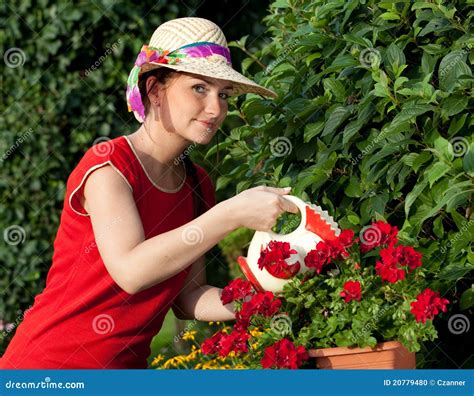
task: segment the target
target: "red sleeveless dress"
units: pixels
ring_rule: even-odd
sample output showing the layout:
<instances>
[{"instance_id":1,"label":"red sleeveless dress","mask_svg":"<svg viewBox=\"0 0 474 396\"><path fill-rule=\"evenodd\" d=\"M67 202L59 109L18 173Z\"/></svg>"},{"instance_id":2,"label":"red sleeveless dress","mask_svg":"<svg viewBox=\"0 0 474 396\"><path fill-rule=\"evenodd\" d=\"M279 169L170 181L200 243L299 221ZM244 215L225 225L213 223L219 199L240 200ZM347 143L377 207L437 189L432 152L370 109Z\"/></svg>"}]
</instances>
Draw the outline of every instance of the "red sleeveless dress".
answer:
<instances>
[{"instance_id":1,"label":"red sleeveless dress","mask_svg":"<svg viewBox=\"0 0 474 396\"><path fill-rule=\"evenodd\" d=\"M95 170L103 166L110 165L125 179L132 191L142 221L146 239L179 227L193 219L193 207L192 180L189 174L181 190L172 193L163 191L152 183L139 160L131 142L124 136L99 144L89 149L69 177L60 224L55 241L52 263L43 292L37 295L31 308L25 312L24 317L0 362L0 368L37 369L109 369L146 368L152 338L159 332L166 314L182 288L190 267L161 283L133 295L128 294L119 287L110 276L99 254L88 214L79 204L86 178ZM196 166L204 202L207 210L215 204L214 188L206 172L201 167ZM118 212L117 221L121 218Z\"/></svg>"}]
</instances>

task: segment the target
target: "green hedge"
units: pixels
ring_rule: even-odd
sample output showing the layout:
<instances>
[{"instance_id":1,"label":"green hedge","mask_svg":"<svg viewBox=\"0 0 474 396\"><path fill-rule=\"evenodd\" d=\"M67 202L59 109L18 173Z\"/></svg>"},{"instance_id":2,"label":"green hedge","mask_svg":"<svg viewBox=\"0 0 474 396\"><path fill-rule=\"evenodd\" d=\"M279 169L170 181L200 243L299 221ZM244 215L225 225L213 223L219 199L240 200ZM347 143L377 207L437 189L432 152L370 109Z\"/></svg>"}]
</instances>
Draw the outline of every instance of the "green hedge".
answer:
<instances>
[{"instance_id":1,"label":"green hedge","mask_svg":"<svg viewBox=\"0 0 474 396\"><path fill-rule=\"evenodd\" d=\"M427 345L425 354L418 359L422 367L474 367L468 346L472 344L472 332L465 331L474 306L472 278L474 272L472 198L474 189L473 88L474 37L472 23L473 1L436 1L396 2L345 0L306 1L276 0L265 20L271 36L267 45L244 60L243 68L261 82L277 90L280 96L275 102L253 95L238 103L233 115L242 123L231 131L220 146L224 150L218 189L233 188L238 192L256 185L293 186L293 194L325 207L343 227L364 227L373 220L383 219L399 227L403 241L415 245L422 253L432 286L451 301L448 312L436 323L440 336L441 346ZM455 314L463 314L464 330L453 329ZM245 50L246 37L233 44ZM211 159L215 154L216 147L211 147L206 156Z\"/></svg>"}]
</instances>

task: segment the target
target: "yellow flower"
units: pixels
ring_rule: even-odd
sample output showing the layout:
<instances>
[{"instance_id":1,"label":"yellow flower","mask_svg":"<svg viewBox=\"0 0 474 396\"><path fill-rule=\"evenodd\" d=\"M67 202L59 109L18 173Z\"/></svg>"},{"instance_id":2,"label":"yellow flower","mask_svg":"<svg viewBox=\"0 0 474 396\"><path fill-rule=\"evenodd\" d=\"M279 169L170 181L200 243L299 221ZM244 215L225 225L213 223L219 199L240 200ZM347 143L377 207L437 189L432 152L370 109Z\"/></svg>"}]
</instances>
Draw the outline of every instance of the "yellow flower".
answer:
<instances>
[{"instance_id":1,"label":"yellow flower","mask_svg":"<svg viewBox=\"0 0 474 396\"><path fill-rule=\"evenodd\" d=\"M155 366L159 364L163 359L164 361L164 356L160 354L158 355L154 358L154 359L151 364L151 366Z\"/></svg>"},{"instance_id":2,"label":"yellow flower","mask_svg":"<svg viewBox=\"0 0 474 396\"><path fill-rule=\"evenodd\" d=\"M256 328L253 328L255 329L250 330L250 335L253 337L257 337L263 334L264 333L260 331Z\"/></svg>"},{"instance_id":3,"label":"yellow flower","mask_svg":"<svg viewBox=\"0 0 474 396\"><path fill-rule=\"evenodd\" d=\"M183 355L178 355L167 360L163 365L163 367L167 369L170 368L177 367L182 364L186 362L186 357Z\"/></svg>"},{"instance_id":4,"label":"yellow flower","mask_svg":"<svg viewBox=\"0 0 474 396\"><path fill-rule=\"evenodd\" d=\"M182 339L185 341L194 341L195 339L194 335L197 333L194 329L193 331L187 331L183 334Z\"/></svg>"},{"instance_id":5,"label":"yellow flower","mask_svg":"<svg viewBox=\"0 0 474 396\"><path fill-rule=\"evenodd\" d=\"M246 369L248 368L244 365L239 363L240 364L237 364L232 368L237 369Z\"/></svg>"}]
</instances>

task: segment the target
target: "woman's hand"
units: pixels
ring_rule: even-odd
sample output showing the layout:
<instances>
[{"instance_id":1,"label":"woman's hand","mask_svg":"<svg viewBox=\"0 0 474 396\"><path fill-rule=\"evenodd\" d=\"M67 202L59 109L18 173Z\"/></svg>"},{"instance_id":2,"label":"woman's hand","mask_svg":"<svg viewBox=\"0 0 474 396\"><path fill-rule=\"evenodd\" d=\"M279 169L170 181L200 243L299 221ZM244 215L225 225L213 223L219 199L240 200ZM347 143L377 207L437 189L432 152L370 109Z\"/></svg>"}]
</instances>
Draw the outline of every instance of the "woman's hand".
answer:
<instances>
[{"instance_id":1,"label":"woman's hand","mask_svg":"<svg viewBox=\"0 0 474 396\"><path fill-rule=\"evenodd\" d=\"M284 212L299 213L298 207L292 202L282 197L290 192L290 188L277 188L262 186L246 190L235 196L225 201L230 217L235 221L236 227L244 227L260 231L269 231L274 227L279 216Z\"/></svg>"}]
</instances>

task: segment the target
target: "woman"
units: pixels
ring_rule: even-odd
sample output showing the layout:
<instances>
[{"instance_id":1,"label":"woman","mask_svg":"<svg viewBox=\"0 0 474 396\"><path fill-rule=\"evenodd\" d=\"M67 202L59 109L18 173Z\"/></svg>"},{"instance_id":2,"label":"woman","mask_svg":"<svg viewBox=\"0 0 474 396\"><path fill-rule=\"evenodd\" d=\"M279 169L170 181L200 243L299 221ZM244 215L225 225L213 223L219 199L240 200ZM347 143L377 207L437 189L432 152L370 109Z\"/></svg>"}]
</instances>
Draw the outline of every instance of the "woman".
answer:
<instances>
[{"instance_id":1,"label":"woman","mask_svg":"<svg viewBox=\"0 0 474 396\"><path fill-rule=\"evenodd\" d=\"M203 255L219 241L239 226L258 230L269 230L283 211L297 212L297 208L281 196L290 190L265 187L251 188L215 206L213 186L206 172L192 163L183 151L195 142L208 144L227 115L227 96L248 92L277 96L272 92L254 83L232 69L224 33L213 23L201 18L181 18L164 23L155 31L148 46L143 47L128 78L127 99L128 105L142 125L136 132L97 145L89 149L69 177L60 226L55 240L53 260L44 291L36 297L0 362L0 368L111 368L146 368L152 338L158 333L168 310L172 307L178 318L219 321L231 320L235 316L231 305L223 306L220 300L221 289L206 284Z\"/></svg>"}]
</instances>

